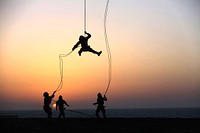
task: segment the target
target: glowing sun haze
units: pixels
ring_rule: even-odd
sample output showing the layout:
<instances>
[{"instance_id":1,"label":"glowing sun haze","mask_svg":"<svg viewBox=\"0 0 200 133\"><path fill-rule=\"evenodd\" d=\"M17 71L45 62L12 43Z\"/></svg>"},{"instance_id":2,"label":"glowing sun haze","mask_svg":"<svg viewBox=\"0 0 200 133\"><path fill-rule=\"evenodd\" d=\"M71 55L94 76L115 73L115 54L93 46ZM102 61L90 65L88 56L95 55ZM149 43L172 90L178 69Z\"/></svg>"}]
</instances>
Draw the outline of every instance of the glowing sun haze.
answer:
<instances>
[{"instance_id":1,"label":"glowing sun haze","mask_svg":"<svg viewBox=\"0 0 200 133\"><path fill-rule=\"evenodd\" d=\"M112 54L112 78L111 85L107 94L108 101L106 103L107 108L145 108L168 107L200 107L200 45L200 1L196 0L167 0L163 1L157 0L110 0L110 2L107 19L107 30L110 47ZM57 87L60 81L59 64L59 54L65 54L69 52L77 41L80 35L83 34L83 0L0 0L0 67L0 109L42 109L43 103L43 92L48 91L51 95ZM104 37L103 20L106 0L87 0L87 31L93 35L89 40L89 45L94 49L98 51L104 51L100 57L88 52L83 52L81 57L78 54L79 47L68 57L63 58L64 70L63 88L55 95L54 101L61 95L72 108L96 108L91 104L96 101L96 94L99 92L104 93L108 82L108 61Z\"/></svg>"}]
</instances>

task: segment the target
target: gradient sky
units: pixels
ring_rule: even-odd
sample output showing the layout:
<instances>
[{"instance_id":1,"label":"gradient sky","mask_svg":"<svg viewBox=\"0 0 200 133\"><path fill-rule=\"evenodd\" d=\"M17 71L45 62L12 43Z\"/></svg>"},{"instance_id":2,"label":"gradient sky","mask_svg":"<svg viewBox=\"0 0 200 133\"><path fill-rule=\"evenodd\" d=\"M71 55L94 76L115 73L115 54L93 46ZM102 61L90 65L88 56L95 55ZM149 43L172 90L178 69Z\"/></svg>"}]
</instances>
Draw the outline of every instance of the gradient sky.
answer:
<instances>
[{"instance_id":1,"label":"gradient sky","mask_svg":"<svg viewBox=\"0 0 200 133\"><path fill-rule=\"evenodd\" d=\"M200 107L200 19L200 0L110 0L109 9L107 19L107 29L110 47L112 54L112 78L111 85L107 94L108 100L106 103L107 108L146 108L179 107ZM43 92L53 93L60 81L59 68L59 54L64 54L70 52L73 45L77 42L79 35L83 34L83 0L1 0L0 3L0 102L0 109L42 109L43 103ZM64 64L64 84L62 89L56 93L54 100L57 100L60 94L65 99L72 108L97 108L91 104L96 101L96 94L99 92L104 93L108 82L108 62L105 42L104 37L103 20L106 0L87 0L87 31L92 34L89 44L92 48L98 51L104 51L100 57L91 53L82 53L81 58L77 53L79 48L74 51L70 56L63 58Z\"/></svg>"}]
</instances>

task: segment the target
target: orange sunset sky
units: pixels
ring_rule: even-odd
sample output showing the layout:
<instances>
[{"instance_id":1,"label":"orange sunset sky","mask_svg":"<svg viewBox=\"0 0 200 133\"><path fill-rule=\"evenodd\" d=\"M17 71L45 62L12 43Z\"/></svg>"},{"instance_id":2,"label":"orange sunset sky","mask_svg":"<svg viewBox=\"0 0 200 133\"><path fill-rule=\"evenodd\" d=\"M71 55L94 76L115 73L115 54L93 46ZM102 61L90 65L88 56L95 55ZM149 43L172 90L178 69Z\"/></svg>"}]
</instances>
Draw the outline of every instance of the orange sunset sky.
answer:
<instances>
[{"instance_id":1,"label":"orange sunset sky","mask_svg":"<svg viewBox=\"0 0 200 133\"><path fill-rule=\"evenodd\" d=\"M107 21L107 32L109 41L109 45L112 53L112 79L110 87L107 94L108 101L106 103L107 108L146 108L179 107L200 107L200 19L200 0L110 0ZM84 32L83 0L1 0L0 3L0 102L0 110L15 109L42 109L43 103L43 93L46 91L52 94L57 87L60 81L59 60L59 54L64 54L69 53L79 37ZM64 69L63 88L56 93L55 100L61 95L72 108L96 108L91 104L96 101L96 94L99 92L104 93L108 82L108 61L104 36L103 22L106 0L87 0L87 31L93 35L89 40L89 45L94 49L98 51L104 51L100 57L91 53L85 52L80 57L78 54L79 47L69 56L63 58Z\"/></svg>"}]
</instances>

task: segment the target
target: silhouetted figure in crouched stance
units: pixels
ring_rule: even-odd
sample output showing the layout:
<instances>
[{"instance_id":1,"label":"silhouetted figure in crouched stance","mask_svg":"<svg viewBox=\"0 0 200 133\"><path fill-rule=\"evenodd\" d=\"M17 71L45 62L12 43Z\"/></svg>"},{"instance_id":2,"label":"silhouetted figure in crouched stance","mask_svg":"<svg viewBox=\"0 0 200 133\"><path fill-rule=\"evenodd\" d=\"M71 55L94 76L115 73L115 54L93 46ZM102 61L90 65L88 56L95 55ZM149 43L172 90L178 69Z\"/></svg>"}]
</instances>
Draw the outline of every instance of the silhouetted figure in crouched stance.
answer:
<instances>
[{"instance_id":1,"label":"silhouetted figure in crouched stance","mask_svg":"<svg viewBox=\"0 0 200 133\"><path fill-rule=\"evenodd\" d=\"M92 49L88 44L88 40L91 36L91 34L90 34L85 31L85 34L88 36L85 37L81 35L79 38L79 40L74 46L72 49L73 52L81 43L81 48L78 53L79 55L80 57L81 55L81 53L84 52L91 52L98 55L99 57L100 55L102 52L103 51L98 52Z\"/></svg>"},{"instance_id":2,"label":"silhouetted figure in crouched stance","mask_svg":"<svg viewBox=\"0 0 200 133\"><path fill-rule=\"evenodd\" d=\"M51 96L50 97L48 92L44 92L43 94L44 98L44 103L43 107L44 111L48 114L48 122L51 123L52 113L52 109L49 105L51 104L51 102L55 95L56 91L55 90Z\"/></svg>"},{"instance_id":3,"label":"silhouetted figure in crouched stance","mask_svg":"<svg viewBox=\"0 0 200 133\"><path fill-rule=\"evenodd\" d=\"M58 100L56 102L56 111L58 106L59 108L60 113L58 117L59 118L61 118L62 115L64 119L65 117L64 109L65 111L64 105L68 106L69 108L69 106L65 100L63 100L61 95L60 95Z\"/></svg>"},{"instance_id":4,"label":"silhouetted figure in crouched stance","mask_svg":"<svg viewBox=\"0 0 200 133\"><path fill-rule=\"evenodd\" d=\"M93 103L93 105L97 105L96 104L98 105L96 110L96 114L97 118L100 118L99 114L101 110L102 111L103 117L106 118L106 114L105 116L106 111L105 110L104 101L107 101L107 99L105 95L104 96L103 98L100 92L99 94L98 92L97 97L97 102Z\"/></svg>"}]
</instances>

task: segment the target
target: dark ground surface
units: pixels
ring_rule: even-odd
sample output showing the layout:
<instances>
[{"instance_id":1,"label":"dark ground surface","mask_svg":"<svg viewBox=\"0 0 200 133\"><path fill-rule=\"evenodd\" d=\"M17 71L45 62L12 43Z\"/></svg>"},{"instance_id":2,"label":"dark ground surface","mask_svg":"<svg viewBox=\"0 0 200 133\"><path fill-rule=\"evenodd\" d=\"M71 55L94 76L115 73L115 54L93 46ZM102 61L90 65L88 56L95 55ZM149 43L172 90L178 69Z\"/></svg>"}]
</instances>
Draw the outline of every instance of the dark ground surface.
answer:
<instances>
[{"instance_id":1,"label":"dark ground surface","mask_svg":"<svg viewBox=\"0 0 200 133\"><path fill-rule=\"evenodd\" d=\"M24 133L47 133L45 132L52 133L75 133L73 132L82 133L102 133L106 132L111 133L145 133L149 132L160 133L200 133L200 119L198 118L142 118L108 118L104 120L102 119L100 120L92 118L70 118L62 119L60 120L55 118L53 119L52 120L51 124L48 124L48 120L44 118L0 118L0 133L17 133L15 132Z\"/></svg>"}]
</instances>

